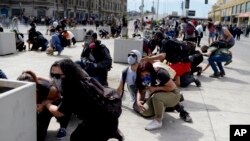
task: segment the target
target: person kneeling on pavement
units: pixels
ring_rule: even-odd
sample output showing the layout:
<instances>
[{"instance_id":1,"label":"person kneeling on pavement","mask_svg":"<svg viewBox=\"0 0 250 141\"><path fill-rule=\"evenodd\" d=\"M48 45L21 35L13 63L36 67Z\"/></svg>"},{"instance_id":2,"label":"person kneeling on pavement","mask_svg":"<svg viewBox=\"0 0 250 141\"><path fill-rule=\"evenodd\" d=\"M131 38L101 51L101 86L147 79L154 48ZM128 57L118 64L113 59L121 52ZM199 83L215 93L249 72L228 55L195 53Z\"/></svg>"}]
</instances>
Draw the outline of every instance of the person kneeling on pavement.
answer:
<instances>
[{"instance_id":1,"label":"person kneeling on pavement","mask_svg":"<svg viewBox=\"0 0 250 141\"><path fill-rule=\"evenodd\" d=\"M56 32L52 35L52 37L50 41L50 47L47 48L47 54L52 55L53 55L53 52L56 51L59 53L57 54L58 56L61 55L62 50L63 52L64 47L64 43L61 41L63 41L63 37L62 33L63 31L61 26L57 26L56 28Z\"/></svg>"},{"instance_id":2,"label":"person kneeling on pavement","mask_svg":"<svg viewBox=\"0 0 250 141\"><path fill-rule=\"evenodd\" d=\"M93 77L97 80L103 85L108 86L107 78L108 76L108 72L112 67L112 59L108 48L103 44L102 45L100 40L97 40L97 33L93 33L91 36L90 42L83 45L83 50L81 55L81 59L80 61L76 61L77 64L81 66L81 68L85 70L91 77Z\"/></svg>"},{"instance_id":3,"label":"person kneeling on pavement","mask_svg":"<svg viewBox=\"0 0 250 141\"><path fill-rule=\"evenodd\" d=\"M139 92L137 95L137 103L136 101L137 112L143 116L144 117L152 117L153 115L153 120L144 128L147 130L152 130L163 127L162 126L163 114L166 108L169 107L174 107L178 108L176 110L180 112L180 116L184 121L188 122L192 122L192 118L190 117L189 113L185 111L183 106L179 103L181 97L180 92L180 91L175 84L167 74L166 70L160 69L156 72L152 64L148 62L144 62L140 64L139 65L137 69L136 80L136 84L139 90Z\"/></svg>"},{"instance_id":4,"label":"person kneeling on pavement","mask_svg":"<svg viewBox=\"0 0 250 141\"><path fill-rule=\"evenodd\" d=\"M53 82L45 78L37 77L35 73L31 71L25 71L16 79L22 81L35 82L36 86L37 104L37 141L43 141L46 139L47 131L50 121L53 116L51 112L42 104L45 100L50 100L53 104L58 105L59 105L62 99L61 100L62 97L55 83L56 83L56 79L53 78ZM56 119L58 120L60 124L60 128L56 136L57 139L61 139L66 136L66 129L70 119L71 115L67 115Z\"/></svg>"}]
</instances>

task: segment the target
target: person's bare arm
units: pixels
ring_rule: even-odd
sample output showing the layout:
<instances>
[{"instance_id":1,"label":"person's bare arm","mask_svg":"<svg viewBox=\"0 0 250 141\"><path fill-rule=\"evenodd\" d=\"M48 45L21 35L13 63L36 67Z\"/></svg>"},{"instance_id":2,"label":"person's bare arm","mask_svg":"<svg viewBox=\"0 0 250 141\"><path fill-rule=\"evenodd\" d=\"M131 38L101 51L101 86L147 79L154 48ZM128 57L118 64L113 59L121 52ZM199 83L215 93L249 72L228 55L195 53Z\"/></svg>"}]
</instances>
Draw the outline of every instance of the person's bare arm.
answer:
<instances>
[{"instance_id":1,"label":"person's bare arm","mask_svg":"<svg viewBox=\"0 0 250 141\"><path fill-rule=\"evenodd\" d=\"M210 64L208 64L203 68L202 72L206 71L210 66Z\"/></svg>"},{"instance_id":2,"label":"person's bare arm","mask_svg":"<svg viewBox=\"0 0 250 141\"><path fill-rule=\"evenodd\" d=\"M163 61L165 59L166 53L162 53L152 56L147 56L143 58L142 58L141 62L147 61L148 62L154 62L152 61L158 60Z\"/></svg>"},{"instance_id":3,"label":"person's bare arm","mask_svg":"<svg viewBox=\"0 0 250 141\"><path fill-rule=\"evenodd\" d=\"M158 91L162 91L169 92L175 89L176 87L176 85L173 80L170 79L169 81L164 84L164 86L151 86L147 88L151 93Z\"/></svg>"},{"instance_id":4,"label":"person's bare arm","mask_svg":"<svg viewBox=\"0 0 250 141\"><path fill-rule=\"evenodd\" d=\"M233 37L229 30L228 29L224 29L224 33L226 36L226 41L229 42L232 37Z\"/></svg>"},{"instance_id":5,"label":"person's bare arm","mask_svg":"<svg viewBox=\"0 0 250 141\"><path fill-rule=\"evenodd\" d=\"M53 101L47 100L43 102L43 104L50 112L50 113L56 117L60 117L64 116L64 114L58 111L58 106L54 105L51 103Z\"/></svg>"},{"instance_id":6,"label":"person's bare arm","mask_svg":"<svg viewBox=\"0 0 250 141\"><path fill-rule=\"evenodd\" d=\"M122 94L123 86L123 82L124 81L120 80L119 84L116 90L117 90L118 94Z\"/></svg>"}]
</instances>

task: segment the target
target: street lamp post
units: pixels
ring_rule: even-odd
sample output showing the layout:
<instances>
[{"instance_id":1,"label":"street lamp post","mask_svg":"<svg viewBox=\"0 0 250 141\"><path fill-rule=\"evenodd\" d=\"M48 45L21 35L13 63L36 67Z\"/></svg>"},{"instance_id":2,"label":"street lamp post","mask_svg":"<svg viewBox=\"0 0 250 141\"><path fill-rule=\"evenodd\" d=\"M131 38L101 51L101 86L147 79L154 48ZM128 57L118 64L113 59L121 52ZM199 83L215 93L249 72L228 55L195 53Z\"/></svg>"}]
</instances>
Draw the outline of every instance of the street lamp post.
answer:
<instances>
[{"instance_id":1,"label":"street lamp post","mask_svg":"<svg viewBox=\"0 0 250 141\"><path fill-rule=\"evenodd\" d=\"M159 0L157 2L157 13L156 18L158 21L159 11Z\"/></svg>"},{"instance_id":2,"label":"street lamp post","mask_svg":"<svg viewBox=\"0 0 250 141\"><path fill-rule=\"evenodd\" d=\"M142 29L144 18L144 0L142 0L141 3L140 10L141 8L141 27Z\"/></svg>"}]
</instances>

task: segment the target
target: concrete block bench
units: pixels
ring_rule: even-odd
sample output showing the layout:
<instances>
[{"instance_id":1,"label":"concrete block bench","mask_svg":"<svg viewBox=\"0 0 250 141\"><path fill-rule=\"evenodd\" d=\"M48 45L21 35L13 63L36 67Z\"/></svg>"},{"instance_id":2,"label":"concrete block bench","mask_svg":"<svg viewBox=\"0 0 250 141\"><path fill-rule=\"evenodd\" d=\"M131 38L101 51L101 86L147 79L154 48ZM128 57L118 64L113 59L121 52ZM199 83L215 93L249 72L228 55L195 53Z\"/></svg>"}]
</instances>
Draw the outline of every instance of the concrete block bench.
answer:
<instances>
[{"instance_id":1,"label":"concrete block bench","mask_svg":"<svg viewBox=\"0 0 250 141\"><path fill-rule=\"evenodd\" d=\"M69 29L69 31L71 31L74 35L75 38L77 42L79 42L83 41L84 36L86 35L86 31L83 29Z\"/></svg>"},{"instance_id":2,"label":"concrete block bench","mask_svg":"<svg viewBox=\"0 0 250 141\"><path fill-rule=\"evenodd\" d=\"M0 140L3 141L36 141L37 137L36 136L36 131L37 127L36 120L36 87L34 83L15 81L0 79L0 109L1 113L0 120Z\"/></svg>"},{"instance_id":3,"label":"concrete block bench","mask_svg":"<svg viewBox=\"0 0 250 141\"><path fill-rule=\"evenodd\" d=\"M15 33L9 32L0 32L0 55L4 55L11 54L16 52L16 44Z\"/></svg>"},{"instance_id":4,"label":"concrete block bench","mask_svg":"<svg viewBox=\"0 0 250 141\"><path fill-rule=\"evenodd\" d=\"M113 57L114 62L121 63L127 63L128 53L130 53L131 50L137 50L141 52L142 54L143 50L143 42L142 40L128 39L115 39L114 42L114 59Z\"/></svg>"}]
</instances>

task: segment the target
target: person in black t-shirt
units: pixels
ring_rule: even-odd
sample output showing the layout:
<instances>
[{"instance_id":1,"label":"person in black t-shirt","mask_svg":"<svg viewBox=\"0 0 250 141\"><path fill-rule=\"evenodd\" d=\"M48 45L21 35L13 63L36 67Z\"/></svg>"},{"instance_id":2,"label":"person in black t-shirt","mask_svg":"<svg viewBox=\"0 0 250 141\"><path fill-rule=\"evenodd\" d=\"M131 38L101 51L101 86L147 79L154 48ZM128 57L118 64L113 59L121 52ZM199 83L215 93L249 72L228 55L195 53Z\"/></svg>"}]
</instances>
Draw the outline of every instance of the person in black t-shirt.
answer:
<instances>
[{"instance_id":1,"label":"person in black t-shirt","mask_svg":"<svg viewBox=\"0 0 250 141\"><path fill-rule=\"evenodd\" d=\"M152 64L148 62L144 62L140 64L139 65L137 69L136 80L137 89L138 88L139 89L139 93L137 95L137 105L138 113L145 117L149 117L153 116L154 117L152 121L144 128L147 130L153 130L162 127L162 123L163 115L164 112L166 107L175 107L180 113L180 117L187 122L191 122L192 120L188 113L184 110L184 107L179 104L180 98L181 98L180 91L175 84L171 79L167 72L163 69L159 69L158 71L155 71Z\"/></svg>"}]
</instances>

